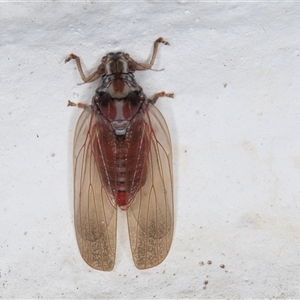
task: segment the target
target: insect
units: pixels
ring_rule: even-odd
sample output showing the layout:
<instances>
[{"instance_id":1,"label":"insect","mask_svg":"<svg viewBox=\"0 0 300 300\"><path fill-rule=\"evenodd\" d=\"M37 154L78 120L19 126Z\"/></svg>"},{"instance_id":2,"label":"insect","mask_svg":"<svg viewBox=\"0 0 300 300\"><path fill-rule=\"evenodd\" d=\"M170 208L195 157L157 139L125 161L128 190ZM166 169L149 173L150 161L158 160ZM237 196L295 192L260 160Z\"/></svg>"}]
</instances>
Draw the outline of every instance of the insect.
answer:
<instances>
[{"instance_id":1,"label":"insect","mask_svg":"<svg viewBox=\"0 0 300 300\"><path fill-rule=\"evenodd\" d=\"M131 250L134 262L138 269L145 269L153 267L161 263L168 254L172 241L174 222L171 139L167 125L162 115L154 105L159 97L173 97L173 94L163 92L155 94L154 99L148 99L134 77L134 71L150 70L155 60L159 43L169 45L161 36L154 43L152 57L149 63L137 63L128 54L121 52L111 52L104 56L96 71L88 76L84 75L79 57L74 54L70 54L66 61L75 60L79 72L85 84L100 79L100 83L95 92L91 105L76 104L84 109L78 121L75 129L73 158L74 164L74 213L76 237L81 255L88 265L98 270L109 271L113 269L115 263L117 215L118 207L127 213L127 219ZM69 101L69 105L75 105Z\"/></svg>"}]
</instances>

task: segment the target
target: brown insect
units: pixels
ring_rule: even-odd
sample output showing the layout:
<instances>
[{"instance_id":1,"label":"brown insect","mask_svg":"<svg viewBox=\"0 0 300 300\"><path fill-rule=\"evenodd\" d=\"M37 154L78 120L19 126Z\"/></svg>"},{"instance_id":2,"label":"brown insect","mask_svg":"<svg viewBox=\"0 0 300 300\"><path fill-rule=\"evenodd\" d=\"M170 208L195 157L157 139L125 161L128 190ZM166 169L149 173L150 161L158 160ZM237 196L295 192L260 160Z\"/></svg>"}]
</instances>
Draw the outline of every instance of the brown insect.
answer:
<instances>
[{"instance_id":1,"label":"brown insect","mask_svg":"<svg viewBox=\"0 0 300 300\"><path fill-rule=\"evenodd\" d=\"M164 96L173 98L173 94L157 93L152 100L148 99L144 93L142 87L136 82L133 74L135 71L150 70L155 60L159 43L168 44L163 38L158 38L154 43L152 57L149 63L137 63L127 54L122 52L110 53L103 57L101 63L95 72L86 77L83 72L79 57L73 54L69 55L65 62L75 59L82 80L86 83L91 82L99 78L100 84L95 93L91 105L77 104L84 109L77 123L74 139L74 207L76 236L81 255L88 265L96 269L106 271L112 270L115 264L116 244L117 208L126 211L131 249L135 265L140 269L145 269L153 267L161 263L168 254L171 244L174 226L171 140L167 125L162 115L154 105L158 98ZM76 105L70 101L68 105Z\"/></svg>"}]
</instances>

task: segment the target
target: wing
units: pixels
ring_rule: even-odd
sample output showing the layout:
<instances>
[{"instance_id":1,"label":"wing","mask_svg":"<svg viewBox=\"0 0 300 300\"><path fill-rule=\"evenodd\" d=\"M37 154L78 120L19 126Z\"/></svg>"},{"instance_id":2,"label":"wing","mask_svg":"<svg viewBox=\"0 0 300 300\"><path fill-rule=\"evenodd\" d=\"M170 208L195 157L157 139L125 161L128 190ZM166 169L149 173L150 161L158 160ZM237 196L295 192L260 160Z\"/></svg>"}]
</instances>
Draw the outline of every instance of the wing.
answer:
<instances>
[{"instance_id":1,"label":"wing","mask_svg":"<svg viewBox=\"0 0 300 300\"><path fill-rule=\"evenodd\" d=\"M144 119L147 124L150 146L150 151L146 162L147 174L145 183L136 194L135 198L127 209L127 214L130 240L131 250L135 264L138 269L145 269L153 267L161 263L168 254L172 240L174 224L173 192L172 175L172 156L170 135L165 121L159 110L149 103L149 108L144 115Z\"/></svg>"},{"instance_id":2,"label":"wing","mask_svg":"<svg viewBox=\"0 0 300 300\"><path fill-rule=\"evenodd\" d=\"M100 159L99 153L101 153L100 144L97 140L99 137L96 132L100 125L101 120L92 110L90 106L84 110L79 119L76 128L74 140L74 206L75 228L78 245L82 256L86 263L92 267L99 270L108 271L113 269L115 261L116 243L116 230L117 218L116 208L110 198L104 187L102 179L96 161Z\"/></svg>"}]
</instances>

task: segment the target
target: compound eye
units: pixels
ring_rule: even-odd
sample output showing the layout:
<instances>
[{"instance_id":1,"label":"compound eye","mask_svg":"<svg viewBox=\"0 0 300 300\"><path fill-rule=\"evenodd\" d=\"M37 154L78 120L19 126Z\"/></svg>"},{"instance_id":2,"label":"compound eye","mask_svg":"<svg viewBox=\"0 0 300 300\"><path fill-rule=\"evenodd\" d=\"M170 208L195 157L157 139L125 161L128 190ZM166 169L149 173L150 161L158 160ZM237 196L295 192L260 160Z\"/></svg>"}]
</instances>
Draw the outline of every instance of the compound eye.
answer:
<instances>
[{"instance_id":1,"label":"compound eye","mask_svg":"<svg viewBox=\"0 0 300 300\"><path fill-rule=\"evenodd\" d=\"M128 62L128 72L132 72L132 73L136 71L136 63L130 60Z\"/></svg>"}]
</instances>

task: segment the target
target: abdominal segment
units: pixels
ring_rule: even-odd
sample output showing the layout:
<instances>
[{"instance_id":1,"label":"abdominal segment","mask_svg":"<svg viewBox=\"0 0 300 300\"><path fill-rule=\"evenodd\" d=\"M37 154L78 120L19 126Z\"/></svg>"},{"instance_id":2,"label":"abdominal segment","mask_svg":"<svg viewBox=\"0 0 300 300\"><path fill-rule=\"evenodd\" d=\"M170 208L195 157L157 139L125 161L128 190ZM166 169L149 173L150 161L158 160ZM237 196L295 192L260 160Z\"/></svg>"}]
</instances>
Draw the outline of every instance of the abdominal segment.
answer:
<instances>
[{"instance_id":1,"label":"abdominal segment","mask_svg":"<svg viewBox=\"0 0 300 300\"><path fill-rule=\"evenodd\" d=\"M149 152L149 131L148 126L143 119L142 113L138 112L133 119L129 121L125 134L121 135L116 134L111 122L101 116L99 122L95 123L92 129L93 143L93 149L98 170L102 178L102 181L106 190L111 197L111 201L114 206L118 205L121 209L125 210L130 204L139 190L145 184L147 173L147 160Z\"/></svg>"}]
</instances>

